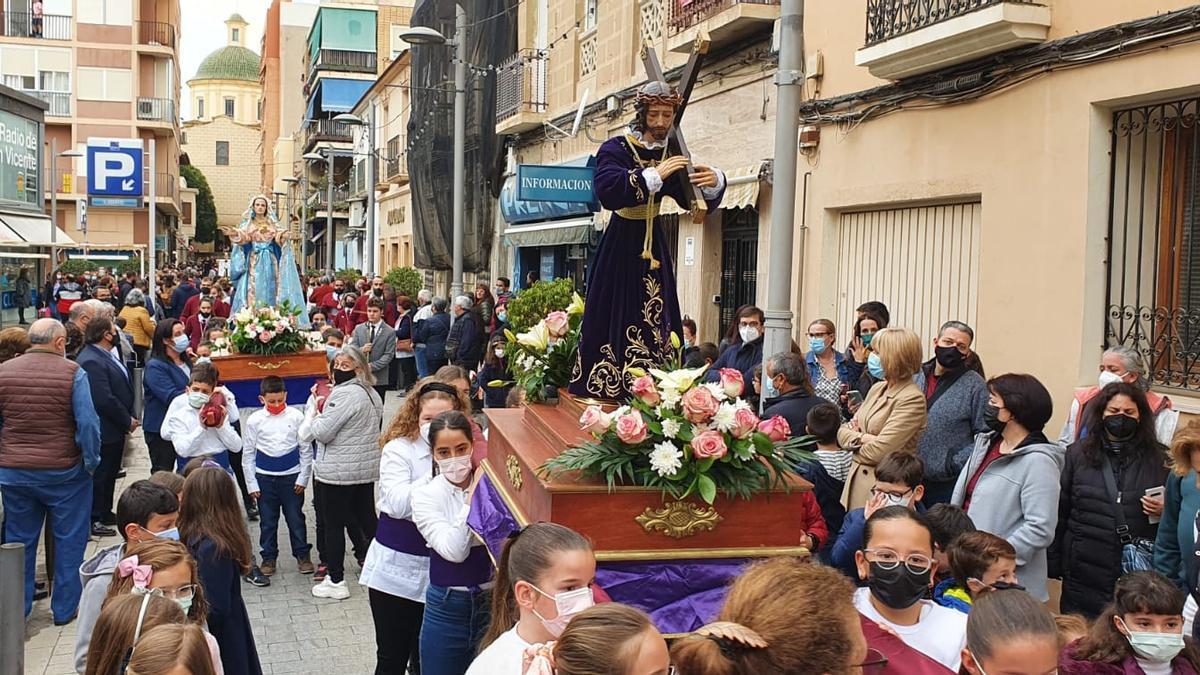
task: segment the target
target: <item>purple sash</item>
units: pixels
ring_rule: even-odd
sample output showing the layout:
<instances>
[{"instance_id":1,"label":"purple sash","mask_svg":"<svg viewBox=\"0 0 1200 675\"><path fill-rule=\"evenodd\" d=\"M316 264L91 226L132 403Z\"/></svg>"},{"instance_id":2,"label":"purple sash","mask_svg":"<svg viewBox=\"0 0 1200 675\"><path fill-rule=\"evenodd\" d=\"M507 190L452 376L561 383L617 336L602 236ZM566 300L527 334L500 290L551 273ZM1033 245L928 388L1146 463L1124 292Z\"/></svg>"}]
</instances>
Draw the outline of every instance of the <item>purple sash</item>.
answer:
<instances>
[{"instance_id":1,"label":"purple sash","mask_svg":"<svg viewBox=\"0 0 1200 675\"><path fill-rule=\"evenodd\" d=\"M454 563L447 561L434 551L430 551L430 584L441 587L464 587L476 589L492 579L493 567L485 547L481 545L474 545L466 560L461 563Z\"/></svg>"},{"instance_id":2,"label":"purple sash","mask_svg":"<svg viewBox=\"0 0 1200 675\"><path fill-rule=\"evenodd\" d=\"M430 556L430 552L424 539L415 525L411 520L393 518L387 514L381 512L378 519L378 523L375 535L375 540L384 546L392 550L412 555L426 557Z\"/></svg>"}]
</instances>

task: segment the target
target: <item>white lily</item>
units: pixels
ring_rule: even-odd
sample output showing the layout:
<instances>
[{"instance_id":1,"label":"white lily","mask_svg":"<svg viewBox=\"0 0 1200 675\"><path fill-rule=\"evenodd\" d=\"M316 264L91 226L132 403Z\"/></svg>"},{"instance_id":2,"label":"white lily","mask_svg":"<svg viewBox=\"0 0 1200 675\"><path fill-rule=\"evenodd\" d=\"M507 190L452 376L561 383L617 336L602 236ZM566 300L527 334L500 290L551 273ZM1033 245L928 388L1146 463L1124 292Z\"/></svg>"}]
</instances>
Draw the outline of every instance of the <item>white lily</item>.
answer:
<instances>
[{"instance_id":1,"label":"white lily","mask_svg":"<svg viewBox=\"0 0 1200 675\"><path fill-rule=\"evenodd\" d=\"M566 311L570 315L574 315L583 314L585 306L583 298L577 293L572 293L572 300Z\"/></svg>"},{"instance_id":2,"label":"white lily","mask_svg":"<svg viewBox=\"0 0 1200 675\"><path fill-rule=\"evenodd\" d=\"M517 334L517 342L520 344L541 352L545 351L549 343L550 337L549 331L544 321L540 321L527 332Z\"/></svg>"},{"instance_id":3,"label":"white lily","mask_svg":"<svg viewBox=\"0 0 1200 675\"><path fill-rule=\"evenodd\" d=\"M682 393L690 388L698 377L700 377L709 368L706 366L693 369L681 369L668 372L655 369L649 371L660 383L661 388L671 389Z\"/></svg>"}]
</instances>

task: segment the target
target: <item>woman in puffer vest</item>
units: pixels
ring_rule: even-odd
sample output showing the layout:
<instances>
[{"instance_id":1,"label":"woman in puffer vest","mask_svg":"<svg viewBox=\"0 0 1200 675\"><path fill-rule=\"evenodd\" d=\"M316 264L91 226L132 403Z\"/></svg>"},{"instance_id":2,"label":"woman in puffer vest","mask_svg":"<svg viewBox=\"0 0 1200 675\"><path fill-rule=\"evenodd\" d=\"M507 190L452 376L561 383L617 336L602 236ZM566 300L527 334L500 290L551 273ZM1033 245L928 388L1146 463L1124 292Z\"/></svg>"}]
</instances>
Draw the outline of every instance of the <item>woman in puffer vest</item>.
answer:
<instances>
[{"instance_id":1,"label":"woman in puffer vest","mask_svg":"<svg viewBox=\"0 0 1200 675\"><path fill-rule=\"evenodd\" d=\"M307 431L318 444L313 463L315 508L322 511L322 527L317 536L318 554L328 567L327 577L312 589L313 596L337 599L349 598L349 590L344 578L345 531L351 527L360 528L367 541L373 538L377 523L374 501L374 486L379 474L380 451L378 441L381 429L383 403L373 388L373 380L367 359L361 350L353 346L345 346L335 357L332 365L333 387L323 405L309 408L300 435Z\"/></svg>"}]
</instances>

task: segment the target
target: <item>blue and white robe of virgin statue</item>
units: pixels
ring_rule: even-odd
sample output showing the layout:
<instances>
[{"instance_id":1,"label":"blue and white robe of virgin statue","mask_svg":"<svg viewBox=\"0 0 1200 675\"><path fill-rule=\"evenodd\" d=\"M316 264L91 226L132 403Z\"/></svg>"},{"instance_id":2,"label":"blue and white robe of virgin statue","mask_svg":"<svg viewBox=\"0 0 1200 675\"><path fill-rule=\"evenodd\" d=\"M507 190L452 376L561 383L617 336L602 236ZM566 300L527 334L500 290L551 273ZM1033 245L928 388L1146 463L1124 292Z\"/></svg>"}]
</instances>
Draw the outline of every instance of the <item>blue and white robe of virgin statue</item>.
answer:
<instances>
[{"instance_id":1,"label":"blue and white robe of virgin statue","mask_svg":"<svg viewBox=\"0 0 1200 675\"><path fill-rule=\"evenodd\" d=\"M310 324L305 308L305 301L293 252L290 246L281 247L273 240L266 242L252 241L234 245L231 254L230 278L234 285L234 292L230 310L232 315L244 307L278 307L284 300L289 301L292 307L301 310L296 323L306 330Z\"/></svg>"},{"instance_id":2,"label":"blue and white robe of virgin statue","mask_svg":"<svg viewBox=\"0 0 1200 675\"><path fill-rule=\"evenodd\" d=\"M663 196L685 204L680 183L673 176L664 183L654 171L648 184L646 168L656 167L665 154L662 148L646 148L633 133L606 140L598 151L594 188L599 202L613 213L600 242L590 270L578 359L568 391L577 396L607 399L627 399L632 378L625 367L658 368L672 356L670 333L683 334L672 258L656 211ZM726 186L724 175L718 170L718 186L702 190L710 212L718 208ZM649 259L642 257L646 249L646 209L653 217Z\"/></svg>"}]
</instances>

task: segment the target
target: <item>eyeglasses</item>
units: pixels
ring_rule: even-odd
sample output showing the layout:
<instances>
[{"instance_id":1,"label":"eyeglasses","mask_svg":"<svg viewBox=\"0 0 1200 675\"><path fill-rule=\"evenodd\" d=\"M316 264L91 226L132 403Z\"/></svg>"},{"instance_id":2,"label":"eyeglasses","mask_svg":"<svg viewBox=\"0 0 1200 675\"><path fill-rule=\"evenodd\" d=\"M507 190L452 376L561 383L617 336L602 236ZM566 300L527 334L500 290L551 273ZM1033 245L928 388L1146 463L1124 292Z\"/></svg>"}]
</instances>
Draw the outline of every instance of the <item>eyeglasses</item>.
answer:
<instances>
[{"instance_id":1,"label":"eyeglasses","mask_svg":"<svg viewBox=\"0 0 1200 675\"><path fill-rule=\"evenodd\" d=\"M922 574L930 570L933 561L929 557L919 554L911 554L902 559L898 553L889 549L864 549L868 561L877 564L886 571L894 569L903 562L906 568L914 574Z\"/></svg>"},{"instance_id":2,"label":"eyeglasses","mask_svg":"<svg viewBox=\"0 0 1200 675\"><path fill-rule=\"evenodd\" d=\"M902 499L913 491L912 489L897 493L883 490L873 486L870 490L871 497L875 497L879 495L884 495L893 499Z\"/></svg>"},{"instance_id":3,"label":"eyeglasses","mask_svg":"<svg viewBox=\"0 0 1200 675\"><path fill-rule=\"evenodd\" d=\"M868 648L866 660L857 666L865 673L873 674L885 672L888 661L887 657L878 650L873 648Z\"/></svg>"},{"instance_id":4,"label":"eyeglasses","mask_svg":"<svg viewBox=\"0 0 1200 675\"><path fill-rule=\"evenodd\" d=\"M174 589L162 588L144 589L143 593L176 600L185 600L193 598L195 593L196 585L192 584L187 584Z\"/></svg>"}]
</instances>

